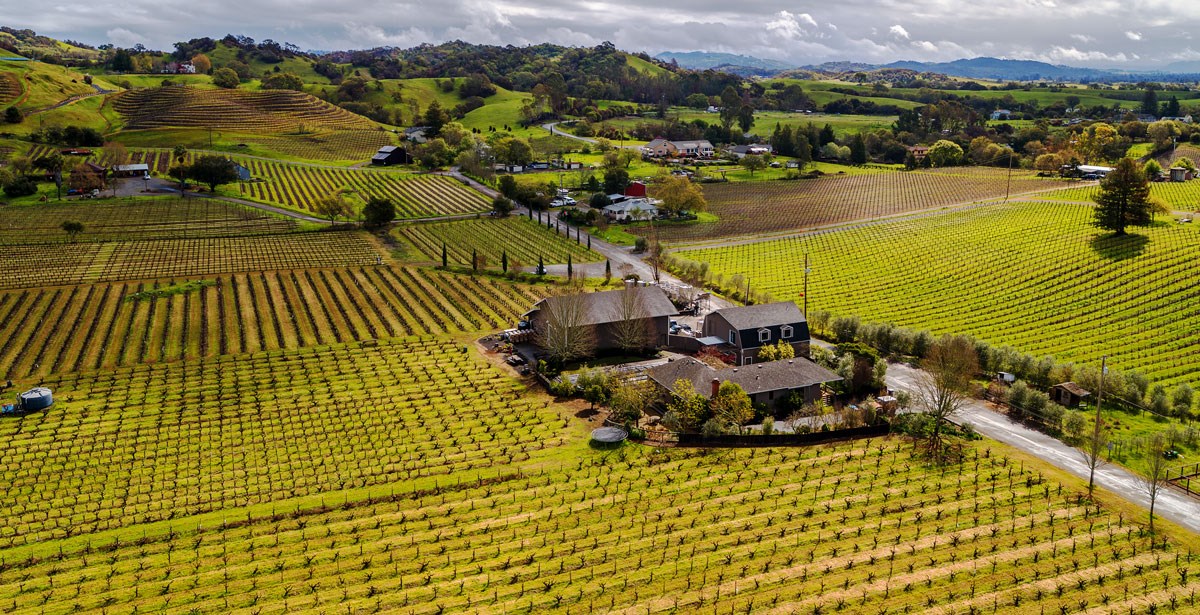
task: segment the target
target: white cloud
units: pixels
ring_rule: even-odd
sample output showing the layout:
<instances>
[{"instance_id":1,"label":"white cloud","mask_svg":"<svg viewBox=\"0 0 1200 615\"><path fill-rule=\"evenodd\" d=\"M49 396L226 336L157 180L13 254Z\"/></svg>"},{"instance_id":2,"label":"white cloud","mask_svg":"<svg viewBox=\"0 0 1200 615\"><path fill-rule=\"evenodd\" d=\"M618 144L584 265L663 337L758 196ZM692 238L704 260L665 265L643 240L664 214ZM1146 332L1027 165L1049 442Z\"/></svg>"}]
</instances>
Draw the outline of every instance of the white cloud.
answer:
<instances>
[{"instance_id":1,"label":"white cloud","mask_svg":"<svg viewBox=\"0 0 1200 615\"><path fill-rule=\"evenodd\" d=\"M142 35L122 27L118 27L106 31L106 36L110 42L119 47L131 47L139 43L147 43L146 38Z\"/></svg>"},{"instance_id":2,"label":"white cloud","mask_svg":"<svg viewBox=\"0 0 1200 615\"><path fill-rule=\"evenodd\" d=\"M816 29L818 25L814 18L807 13L795 14L785 10L777 13L771 21L767 22L765 27L768 31L789 39L794 39L803 36L809 28Z\"/></svg>"},{"instance_id":3,"label":"white cloud","mask_svg":"<svg viewBox=\"0 0 1200 615\"><path fill-rule=\"evenodd\" d=\"M1080 42L1085 43L1091 43L1095 41L1094 37L1084 34L1071 34L1069 37Z\"/></svg>"},{"instance_id":4,"label":"white cloud","mask_svg":"<svg viewBox=\"0 0 1200 615\"><path fill-rule=\"evenodd\" d=\"M1132 31L1126 31L1125 35L1129 40L1136 41L1141 41L1143 37L1140 32Z\"/></svg>"},{"instance_id":5,"label":"white cloud","mask_svg":"<svg viewBox=\"0 0 1200 615\"><path fill-rule=\"evenodd\" d=\"M908 32L903 26L897 24L893 25L889 28L889 32L893 35L899 38L907 39L911 38Z\"/></svg>"}]
</instances>

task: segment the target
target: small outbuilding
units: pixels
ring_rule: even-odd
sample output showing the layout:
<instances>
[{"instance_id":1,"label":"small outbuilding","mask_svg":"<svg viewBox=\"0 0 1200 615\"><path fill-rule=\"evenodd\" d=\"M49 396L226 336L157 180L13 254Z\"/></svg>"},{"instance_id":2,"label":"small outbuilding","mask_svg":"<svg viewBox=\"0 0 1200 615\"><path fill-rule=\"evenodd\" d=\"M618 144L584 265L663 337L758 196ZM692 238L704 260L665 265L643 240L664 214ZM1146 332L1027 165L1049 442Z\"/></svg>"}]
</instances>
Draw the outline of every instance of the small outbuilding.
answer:
<instances>
[{"instance_id":1,"label":"small outbuilding","mask_svg":"<svg viewBox=\"0 0 1200 615\"><path fill-rule=\"evenodd\" d=\"M1071 408L1078 407L1083 400L1091 395L1089 391L1085 390L1074 382L1066 382L1055 385L1051 390L1051 400L1062 406Z\"/></svg>"},{"instance_id":2,"label":"small outbuilding","mask_svg":"<svg viewBox=\"0 0 1200 615\"><path fill-rule=\"evenodd\" d=\"M1191 175L1187 169L1182 167L1173 167L1169 169L1169 178L1171 182L1183 182L1191 179Z\"/></svg>"},{"instance_id":3,"label":"small outbuilding","mask_svg":"<svg viewBox=\"0 0 1200 615\"><path fill-rule=\"evenodd\" d=\"M118 177L140 177L148 175L150 170L148 165L143 163L131 164L117 165L113 167L113 174Z\"/></svg>"},{"instance_id":4,"label":"small outbuilding","mask_svg":"<svg viewBox=\"0 0 1200 615\"><path fill-rule=\"evenodd\" d=\"M385 166L409 164L413 164L413 159L406 148L395 146L383 146L372 157L371 164L378 166Z\"/></svg>"}]
</instances>

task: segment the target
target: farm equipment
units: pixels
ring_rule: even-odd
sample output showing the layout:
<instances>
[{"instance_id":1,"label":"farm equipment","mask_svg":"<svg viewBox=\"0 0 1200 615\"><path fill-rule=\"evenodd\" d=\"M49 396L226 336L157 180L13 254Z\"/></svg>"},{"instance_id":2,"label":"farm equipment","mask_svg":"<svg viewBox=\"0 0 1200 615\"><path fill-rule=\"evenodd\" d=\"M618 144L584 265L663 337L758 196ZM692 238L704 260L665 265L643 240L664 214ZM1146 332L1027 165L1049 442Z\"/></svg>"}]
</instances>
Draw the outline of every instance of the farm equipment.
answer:
<instances>
[{"instance_id":1,"label":"farm equipment","mask_svg":"<svg viewBox=\"0 0 1200 615\"><path fill-rule=\"evenodd\" d=\"M53 397L50 389L43 387L37 387L18 395L15 404L5 404L0 407L0 416L21 415L49 408L53 403Z\"/></svg>"}]
</instances>

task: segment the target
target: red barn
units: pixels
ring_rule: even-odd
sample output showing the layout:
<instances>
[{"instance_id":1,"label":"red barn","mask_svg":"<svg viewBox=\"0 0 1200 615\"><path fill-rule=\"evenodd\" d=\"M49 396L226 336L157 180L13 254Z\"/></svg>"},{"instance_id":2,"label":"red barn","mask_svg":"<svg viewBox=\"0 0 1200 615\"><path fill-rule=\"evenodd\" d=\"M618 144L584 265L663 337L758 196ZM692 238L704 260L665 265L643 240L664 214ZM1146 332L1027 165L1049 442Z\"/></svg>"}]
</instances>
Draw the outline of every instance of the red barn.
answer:
<instances>
[{"instance_id":1,"label":"red barn","mask_svg":"<svg viewBox=\"0 0 1200 615\"><path fill-rule=\"evenodd\" d=\"M624 194L626 197L635 198L642 198L646 197L646 186L643 182L633 181L626 188Z\"/></svg>"}]
</instances>

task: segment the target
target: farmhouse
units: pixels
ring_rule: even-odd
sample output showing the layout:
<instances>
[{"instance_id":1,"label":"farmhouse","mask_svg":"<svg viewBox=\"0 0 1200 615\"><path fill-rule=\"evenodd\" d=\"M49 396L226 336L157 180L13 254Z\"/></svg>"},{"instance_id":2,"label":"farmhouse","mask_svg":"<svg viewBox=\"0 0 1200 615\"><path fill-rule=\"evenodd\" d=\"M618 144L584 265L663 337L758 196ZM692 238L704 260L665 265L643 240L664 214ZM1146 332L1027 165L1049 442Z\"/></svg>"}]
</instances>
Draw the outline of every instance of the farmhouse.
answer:
<instances>
[{"instance_id":1,"label":"farmhouse","mask_svg":"<svg viewBox=\"0 0 1200 615\"><path fill-rule=\"evenodd\" d=\"M909 152L913 155L913 159L917 162L921 162L927 155L929 150L929 146L916 145L918 146L912 146L907 148Z\"/></svg>"},{"instance_id":2,"label":"farmhouse","mask_svg":"<svg viewBox=\"0 0 1200 615\"><path fill-rule=\"evenodd\" d=\"M423 143L427 141L426 134L431 128L427 126L413 126L405 129L402 136L402 139L416 143Z\"/></svg>"},{"instance_id":3,"label":"farmhouse","mask_svg":"<svg viewBox=\"0 0 1200 615\"><path fill-rule=\"evenodd\" d=\"M672 141L661 138L656 138L643 147L643 153L652 157L693 157L704 158L713 156L714 149L710 142L706 140Z\"/></svg>"},{"instance_id":4,"label":"farmhouse","mask_svg":"<svg viewBox=\"0 0 1200 615\"><path fill-rule=\"evenodd\" d=\"M1083 399L1090 396L1090 392L1073 382L1066 382L1055 385L1051 390L1051 400L1060 405L1071 408L1079 406Z\"/></svg>"},{"instance_id":5,"label":"farmhouse","mask_svg":"<svg viewBox=\"0 0 1200 615\"><path fill-rule=\"evenodd\" d=\"M538 302L522 317L534 332L543 332L555 326L554 320L569 312L573 313L571 320L576 321L571 326L588 327L591 331L596 352L618 348L618 328L631 320L643 327L652 346L666 346L670 317L679 313L663 289L656 286L630 286L625 289L549 297ZM626 318L632 313L641 317L632 319Z\"/></svg>"},{"instance_id":6,"label":"farmhouse","mask_svg":"<svg viewBox=\"0 0 1200 615\"><path fill-rule=\"evenodd\" d=\"M798 357L809 357L810 335L805 316L793 302L778 302L767 304L728 308L715 311L705 317L702 330L704 337L715 337L726 341L732 347L739 365L749 365L754 362L763 346L776 344L781 341L790 344Z\"/></svg>"},{"instance_id":7,"label":"farmhouse","mask_svg":"<svg viewBox=\"0 0 1200 615\"><path fill-rule=\"evenodd\" d=\"M603 208L604 216L611 221L627 222L652 219L658 215L657 201L645 198L624 198L619 202L613 203Z\"/></svg>"},{"instance_id":8,"label":"farmhouse","mask_svg":"<svg viewBox=\"0 0 1200 615\"><path fill-rule=\"evenodd\" d=\"M729 148L728 152L740 160L747 155L762 155L771 154L773 150L772 145L757 143L748 145L739 145Z\"/></svg>"},{"instance_id":9,"label":"farmhouse","mask_svg":"<svg viewBox=\"0 0 1200 615\"><path fill-rule=\"evenodd\" d=\"M372 157L371 164L377 166L387 166L399 164L412 164L413 158L409 154L406 148L395 146L382 146Z\"/></svg>"},{"instance_id":10,"label":"farmhouse","mask_svg":"<svg viewBox=\"0 0 1200 615\"><path fill-rule=\"evenodd\" d=\"M800 393L804 404L812 403L821 398L822 384L843 380L838 375L804 358L768 362L747 366L716 369L694 358L685 358L672 361L649 370L646 375L666 394L673 392L676 381L680 379L690 381L695 391L707 398L711 398L725 381L740 385L750 397L751 402L773 408L778 407L794 393Z\"/></svg>"},{"instance_id":11,"label":"farmhouse","mask_svg":"<svg viewBox=\"0 0 1200 615\"><path fill-rule=\"evenodd\" d=\"M1007 120L1011 119L1012 112L1007 109L997 109L992 112L990 118L993 121Z\"/></svg>"}]
</instances>

